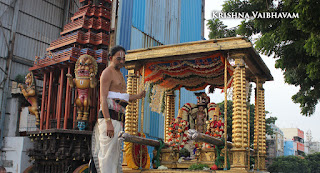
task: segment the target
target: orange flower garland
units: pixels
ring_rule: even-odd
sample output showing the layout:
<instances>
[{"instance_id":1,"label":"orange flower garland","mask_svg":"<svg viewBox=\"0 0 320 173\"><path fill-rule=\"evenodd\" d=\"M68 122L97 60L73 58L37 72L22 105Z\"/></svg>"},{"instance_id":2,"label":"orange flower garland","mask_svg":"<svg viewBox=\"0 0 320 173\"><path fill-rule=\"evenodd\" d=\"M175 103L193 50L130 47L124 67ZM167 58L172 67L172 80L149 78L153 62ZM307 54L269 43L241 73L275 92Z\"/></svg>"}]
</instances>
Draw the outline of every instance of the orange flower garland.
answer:
<instances>
[{"instance_id":1,"label":"orange flower garland","mask_svg":"<svg viewBox=\"0 0 320 173\"><path fill-rule=\"evenodd\" d=\"M169 134L168 132L169 138L168 142L169 142L171 147L178 147L178 149L182 149L187 143L188 138L187 137L188 126L188 122L179 118L175 119L174 118L169 127ZM182 142L181 140L182 138Z\"/></svg>"}]
</instances>

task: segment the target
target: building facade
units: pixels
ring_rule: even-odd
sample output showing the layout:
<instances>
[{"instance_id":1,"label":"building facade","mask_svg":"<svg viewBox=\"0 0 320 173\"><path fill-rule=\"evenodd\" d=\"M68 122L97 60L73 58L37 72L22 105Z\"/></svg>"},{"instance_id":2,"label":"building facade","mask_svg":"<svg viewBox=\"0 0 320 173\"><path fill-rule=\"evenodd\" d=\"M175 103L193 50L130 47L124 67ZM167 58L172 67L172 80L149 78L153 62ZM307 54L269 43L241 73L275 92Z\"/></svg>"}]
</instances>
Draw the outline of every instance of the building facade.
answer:
<instances>
[{"instance_id":1,"label":"building facade","mask_svg":"<svg viewBox=\"0 0 320 173\"><path fill-rule=\"evenodd\" d=\"M293 141L285 141L284 144L284 156L295 155L297 154L297 143Z\"/></svg>"},{"instance_id":2,"label":"building facade","mask_svg":"<svg viewBox=\"0 0 320 173\"><path fill-rule=\"evenodd\" d=\"M298 128L282 128L284 129L280 129L283 131L285 140L284 151L285 149L284 154L285 156L290 155L303 156L301 155L305 154L304 137L304 131L303 131Z\"/></svg>"},{"instance_id":3,"label":"building facade","mask_svg":"<svg viewBox=\"0 0 320 173\"><path fill-rule=\"evenodd\" d=\"M313 154L317 152L320 152L320 142L318 141L311 141L313 142L308 142L308 150L309 150L308 154Z\"/></svg>"},{"instance_id":4,"label":"building facade","mask_svg":"<svg viewBox=\"0 0 320 173\"><path fill-rule=\"evenodd\" d=\"M267 151L267 159L266 157L267 164L266 164L267 166L271 164L272 164L272 160L277 157L285 155L284 154L284 135L281 129L274 124L270 124L271 127L273 131L273 135L267 135L266 139Z\"/></svg>"}]
</instances>

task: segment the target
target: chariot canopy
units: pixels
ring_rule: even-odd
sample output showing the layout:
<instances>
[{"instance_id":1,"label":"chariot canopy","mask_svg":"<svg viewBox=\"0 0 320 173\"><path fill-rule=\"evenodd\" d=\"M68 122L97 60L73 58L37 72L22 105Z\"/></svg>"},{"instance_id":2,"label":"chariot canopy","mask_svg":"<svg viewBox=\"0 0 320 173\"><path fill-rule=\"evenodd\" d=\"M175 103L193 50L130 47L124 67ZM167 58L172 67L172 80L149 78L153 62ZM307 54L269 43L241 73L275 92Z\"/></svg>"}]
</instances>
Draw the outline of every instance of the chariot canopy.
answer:
<instances>
[{"instance_id":1,"label":"chariot canopy","mask_svg":"<svg viewBox=\"0 0 320 173\"><path fill-rule=\"evenodd\" d=\"M233 55L237 53L243 53L247 55L244 59L247 68L246 72L251 81L255 81L254 77L258 76L268 81L273 79L268 69L257 52L253 48L251 43L242 37L235 37L231 38L226 38L222 39L201 41L185 43L174 45L169 45L143 49L129 50L126 59L126 69L134 68L142 74L143 72L142 68L144 68L144 81L153 84L157 84L169 90L172 89L176 90L184 86L187 90L194 91L204 89L207 85L211 85L217 88L224 88L224 76L225 62L227 62L227 70L228 88L230 85L234 69L230 64L229 61L233 61ZM224 61L226 57L228 61Z\"/></svg>"},{"instance_id":2,"label":"chariot canopy","mask_svg":"<svg viewBox=\"0 0 320 173\"><path fill-rule=\"evenodd\" d=\"M202 90L208 85L226 90L232 83L233 89L232 138L232 144L228 145L227 140L227 119L228 115L224 114L224 134L223 140L211 142L218 146L223 142L226 149L226 155L232 154L231 168L238 172L244 172L249 167L250 155L250 125L249 121L250 115L247 105L247 90L249 82L256 82L255 99L255 120L254 149L256 160L257 169L264 170L266 141L265 136L264 90L262 86L264 82L274 80L268 68L259 55L254 49L252 43L243 37L233 37L220 39L199 41L172 45L168 45L142 49L130 50L126 56L126 62L125 66L128 71L128 82L127 91L131 94L137 93L139 88L138 84L138 80L152 84L152 86L160 87L159 92L152 92L156 97L165 99L165 107L164 142L170 142L174 131L170 125L175 121L175 95L173 91L183 87L191 91ZM137 135L138 123L135 118L139 116L139 108L138 103L131 103L127 108L126 122L125 126L126 132L131 135ZM161 164L171 166L170 168L178 168L177 158L174 162L171 157L174 150L162 150L162 160ZM200 161L202 163L208 163L213 160L206 160L206 153L215 152L204 149ZM141 132L143 128L144 111L143 104L141 104L140 123ZM160 107L161 99L153 99L151 95L151 100L156 100L155 104L150 103L151 107ZM225 108L224 112L227 113L227 92L225 92ZM227 169L227 159L224 159L224 168ZM214 106L214 111L219 113L219 108ZM212 138L203 134L205 140ZM164 93L165 90L165 94L156 96L157 93ZM210 134L212 126L205 126L210 130ZM176 166L171 167L173 162L177 163ZM202 133L204 128L198 128Z\"/></svg>"},{"instance_id":3,"label":"chariot canopy","mask_svg":"<svg viewBox=\"0 0 320 173\"><path fill-rule=\"evenodd\" d=\"M209 56L206 56L193 59L160 61L146 63L145 68L145 81L148 81L153 84L157 84L167 89L179 89L184 86L187 90L193 91L200 90L204 89L207 85L212 85L216 87L223 88L224 84L224 69L225 57L220 53L216 53ZM227 64L228 70L228 79L230 79L233 73L233 69L229 63Z\"/></svg>"}]
</instances>

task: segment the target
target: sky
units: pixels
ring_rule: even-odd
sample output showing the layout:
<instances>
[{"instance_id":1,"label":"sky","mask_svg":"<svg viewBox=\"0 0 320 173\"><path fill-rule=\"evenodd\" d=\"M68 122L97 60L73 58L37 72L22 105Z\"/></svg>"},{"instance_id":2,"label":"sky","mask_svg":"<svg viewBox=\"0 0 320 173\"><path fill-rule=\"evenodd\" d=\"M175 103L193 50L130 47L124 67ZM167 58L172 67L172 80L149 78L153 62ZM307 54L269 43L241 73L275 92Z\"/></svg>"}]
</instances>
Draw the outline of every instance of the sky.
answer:
<instances>
[{"instance_id":1,"label":"sky","mask_svg":"<svg viewBox=\"0 0 320 173\"><path fill-rule=\"evenodd\" d=\"M279 69L275 69L275 59L271 57L264 55L260 54L260 55L267 66L269 68L274 79L274 81L270 81L266 82L263 86L265 90L265 109L271 113L267 115L267 118L271 116L278 118L276 122L276 126L280 128L298 128L304 131L305 139L306 142L306 135L307 131L311 131L313 141L320 141L320 104L317 105L315 113L310 117L306 117L300 114L300 109L299 104L295 104L291 99L292 95L298 92L299 88L293 85L289 85L284 82L283 72ZM208 20L212 18L212 11L220 11L222 8L223 0L205 0L205 19ZM224 94L217 90L211 97L211 101L218 103L224 100ZM231 20L233 19L223 19L223 23L228 26L228 28L234 27L240 24L241 19ZM208 39L208 34L209 32L205 24L205 38ZM254 101L254 95L250 99ZM253 82L253 88L255 88L255 84Z\"/></svg>"}]
</instances>

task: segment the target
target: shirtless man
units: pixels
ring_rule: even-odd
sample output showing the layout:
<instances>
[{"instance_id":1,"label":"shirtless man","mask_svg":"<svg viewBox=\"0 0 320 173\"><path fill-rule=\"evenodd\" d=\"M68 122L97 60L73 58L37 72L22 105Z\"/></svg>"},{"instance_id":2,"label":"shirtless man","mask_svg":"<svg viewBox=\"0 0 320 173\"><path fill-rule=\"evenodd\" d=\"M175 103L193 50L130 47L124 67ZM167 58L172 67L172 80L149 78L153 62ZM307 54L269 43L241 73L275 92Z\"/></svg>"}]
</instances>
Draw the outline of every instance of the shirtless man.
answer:
<instances>
[{"instance_id":1,"label":"shirtless man","mask_svg":"<svg viewBox=\"0 0 320 173\"><path fill-rule=\"evenodd\" d=\"M118 138L118 134L123 128L125 108L129 101L132 101L143 98L145 95L145 91L143 91L138 94L134 95L130 95L126 93L126 84L123 75L120 71L121 68L124 67L125 59L125 49L120 46L115 46L110 53L109 59L110 63L108 67L102 72L100 79L100 96L101 108L99 114L98 124L99 134L99 141L100 147L98 155L98 161L99 165L97 168L98 172L107 173L115 173L122 172L120 160L121 144Z\"/></svg>"}]
</instances>

